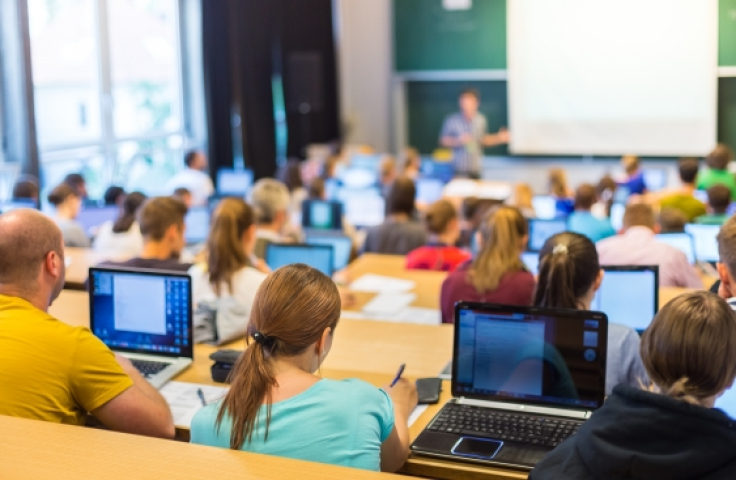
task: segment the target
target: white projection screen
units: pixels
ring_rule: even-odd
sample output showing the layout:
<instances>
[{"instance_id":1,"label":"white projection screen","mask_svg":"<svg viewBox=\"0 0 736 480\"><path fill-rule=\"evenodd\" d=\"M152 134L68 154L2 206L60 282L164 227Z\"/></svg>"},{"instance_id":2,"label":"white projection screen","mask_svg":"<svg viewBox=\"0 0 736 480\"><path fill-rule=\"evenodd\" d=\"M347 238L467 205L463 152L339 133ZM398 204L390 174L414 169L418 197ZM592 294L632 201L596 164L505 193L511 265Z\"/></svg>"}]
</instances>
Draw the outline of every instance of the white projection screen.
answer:
<instances>
[{"instance_id":1,"label":"white projection screen","mask_svg":"<svg viewBox=\"0 0 736 480\"><path fill-rule=\"evenodd\" d=\"M510 149L514 154L557 155L613 155L632 154L652 156L705 155L716 143L717 94L718 2L712 0L508 0L508 77Z\"/></svg>"}]
</instances>

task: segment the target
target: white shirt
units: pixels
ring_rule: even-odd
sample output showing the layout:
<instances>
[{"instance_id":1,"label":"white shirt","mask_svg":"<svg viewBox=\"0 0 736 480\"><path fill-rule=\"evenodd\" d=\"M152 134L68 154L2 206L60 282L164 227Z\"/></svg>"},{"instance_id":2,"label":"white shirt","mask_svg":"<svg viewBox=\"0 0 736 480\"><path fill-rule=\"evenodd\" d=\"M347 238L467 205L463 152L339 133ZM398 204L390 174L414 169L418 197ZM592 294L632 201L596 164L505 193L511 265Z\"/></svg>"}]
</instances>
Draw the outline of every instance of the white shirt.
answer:
<instances>
[{"instance_id":1,"label":"white shirt","mask_svg":"<svg viewBox=\"0 0 736 480\"><path fill-rule=\"evenodd\" d=\"M216 340L219 345L243 336L248 324L253 303L257 290L267 275L251 267L244 267L232 276L232 292L224 282L220 285L221 296L217 296L211 286L206 264L196 264L189 271L192 281L194 321L194 341L198 343Z\"/></svg>"},{"instance_id":2,"label":"white shirt","mask_svg":"<svg viewBox=\"0 0 736 480\"><path fill-rule=\"evenodd\" d=\"M215 191L212 179L204 172L197 170L186 168L175 175L167 184L167 190L172 193L178 188L187 188L191 193L193 206L206 206L209 197L213 195Z\"/></svg>"},{"instance_id":3,"label":"white shirt","mask_svg":"<svg viewBox=\"0 0 736 480\"><path fill-rule=\"evenodd\" d=\"M114 222L108 221L99 227L98 231L93 243L93 249L100 252L108 253L131 258L140 256L143 249L143 238L138 223L134 221L128 231L117 233L113 232Z\"/></svg>"}]
</instances>

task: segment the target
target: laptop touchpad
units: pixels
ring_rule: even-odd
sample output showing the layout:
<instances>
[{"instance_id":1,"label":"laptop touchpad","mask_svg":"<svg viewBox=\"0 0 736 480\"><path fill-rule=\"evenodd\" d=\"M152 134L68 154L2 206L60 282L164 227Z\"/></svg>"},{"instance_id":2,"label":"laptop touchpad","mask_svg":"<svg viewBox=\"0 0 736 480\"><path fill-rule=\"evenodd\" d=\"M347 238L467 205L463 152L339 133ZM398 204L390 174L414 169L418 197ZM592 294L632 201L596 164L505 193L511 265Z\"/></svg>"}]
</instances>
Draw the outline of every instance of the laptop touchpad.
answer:
<instances>
[{"instance_id":1,"label":"laptop touchpad","mask_svg":"<svg viewBox=\"0 0 736 480\"><path fill-rule=\"evenodd\" d=\"M485 459L493 459L503 445L503 442L494 440L466 437L462 437L452 449L452 453L457 455Z\"/></svg>"}]
</instances>

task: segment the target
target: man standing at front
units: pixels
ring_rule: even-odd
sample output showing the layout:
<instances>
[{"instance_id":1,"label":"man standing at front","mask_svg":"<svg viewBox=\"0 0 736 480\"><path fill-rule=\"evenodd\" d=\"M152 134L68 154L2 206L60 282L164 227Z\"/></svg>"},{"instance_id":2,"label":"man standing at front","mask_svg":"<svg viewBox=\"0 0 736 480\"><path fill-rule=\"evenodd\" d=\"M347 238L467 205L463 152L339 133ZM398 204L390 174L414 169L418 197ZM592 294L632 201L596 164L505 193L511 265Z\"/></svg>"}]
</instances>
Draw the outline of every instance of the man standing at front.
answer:
<instances>
[{"instance_id":1,"label":"man standing at front","mask_svg":"<svg viewBox=\"0 0 736 480\"><path fill-rule=\"evenodd\" d=\"M478 111L480 102L478 91L471 89L466 89L461 92L459 99L460 112L448 116L444 122L440 138L440 143L443 147L452 148L452 161L455 168L455 175L478 179L481 175L481 161L483 154L483 148L508 143L509 139L509 133L504 127L495 134L487 134L487 118Z\"/></svg>"}]
</instances>

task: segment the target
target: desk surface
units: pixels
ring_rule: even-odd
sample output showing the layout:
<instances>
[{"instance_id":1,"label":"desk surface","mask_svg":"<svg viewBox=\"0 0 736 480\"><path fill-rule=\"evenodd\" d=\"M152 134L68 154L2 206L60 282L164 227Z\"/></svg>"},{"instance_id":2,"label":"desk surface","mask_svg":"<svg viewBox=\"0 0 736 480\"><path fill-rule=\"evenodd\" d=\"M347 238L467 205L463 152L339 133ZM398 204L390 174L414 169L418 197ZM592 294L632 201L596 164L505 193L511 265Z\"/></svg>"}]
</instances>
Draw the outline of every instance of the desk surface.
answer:
<instances>
[{"instance_id":1,"label":"desk surface","mask_svg":"<svg viewBox=\"0 0 736 480\"><path fill-rule=\"evenodd\" d=\"M122 261L127 259L127 257L102 253L90 249L66 247L64 253L69 263L66 269L65 288L79 290L84 290L90 267L97 265L102 262L110 260L115 261Z\"/></svg>"}]
</instances>

